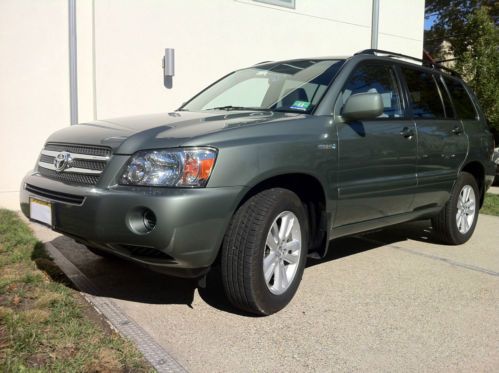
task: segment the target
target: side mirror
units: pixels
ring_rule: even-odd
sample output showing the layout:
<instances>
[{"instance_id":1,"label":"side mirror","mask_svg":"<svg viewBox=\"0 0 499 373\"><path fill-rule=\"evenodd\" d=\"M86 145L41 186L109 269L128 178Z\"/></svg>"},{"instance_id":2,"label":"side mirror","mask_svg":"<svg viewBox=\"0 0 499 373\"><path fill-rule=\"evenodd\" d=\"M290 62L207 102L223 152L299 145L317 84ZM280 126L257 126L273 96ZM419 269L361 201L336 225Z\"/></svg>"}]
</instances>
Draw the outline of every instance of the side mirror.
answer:
<instances>
[{"instance_id":1,"label":"side mirror","mask_svg":"<svg viewBox=\"0 0 499 373\"><path fill-rule=\"evenodd\" d=\"M363 120L376 118L382 114L384 110L384 107L382 97L379 93L374 93L368 92L366 93L362 93L351 95L347 100L342 109L341 114L344 119L348 121L351 120Z\"/></svg>"}]
</instances>

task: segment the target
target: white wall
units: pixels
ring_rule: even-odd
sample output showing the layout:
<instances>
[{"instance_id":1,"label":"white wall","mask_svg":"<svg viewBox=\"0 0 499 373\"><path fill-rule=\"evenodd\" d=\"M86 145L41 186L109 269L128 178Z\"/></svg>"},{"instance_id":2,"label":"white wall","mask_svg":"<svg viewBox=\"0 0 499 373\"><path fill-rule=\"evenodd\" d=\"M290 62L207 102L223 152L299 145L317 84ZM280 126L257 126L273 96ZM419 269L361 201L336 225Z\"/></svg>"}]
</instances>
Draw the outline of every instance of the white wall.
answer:
<instances>
[{"instance_id":1,"label":"white wall","mask_svg":"<svg viewBox=\"0 0 499 373\"><path fill-rule=\"evenodd\" d=\"M372 0L337 1L325 0L296 0L296 9L289 9L247 0L78 0L77 8L79 121L172 110L208 84L234 69L266 60L351 54L370 47ZM0 159L5 159L15 150L23 150L21 158L9 166L9 177L0 178L0 206L17 207L16 190L25 171L32 167L46 137L57 128L69 125L69 98L66 0L0 0ZM417 56L421 56L424 18L424 0L381 0L379 48L393 50ZM161 60L165 46L175 48L176 70L172 89L168 90L163 87Z\"/></svg>"},{"instance_id":2,"label":"white wall","mask_svg":"<svg viewBox=\"0 0 499 373\"><path fill-rule=\"evenodd\" d=\"M418 58L422 58L423 41L424 33L424 1L416 0L380 0L379 38L378 45L379 49L399 52L405 54L411 55Z\"/></svg>"},{"instance_id":3,"label":"white wall","mask_svg":"<svg viewBox=\"0 0 499 373\"><path fill-rule=\"evenodd\" d=\"M0 0L0 157L2 161L0 177L0 207L18 209L18 192L22 176L34 166L38 154L48 134L68 124L69 118L68 73L67 0Z\"/></svg>"}]
</instances>

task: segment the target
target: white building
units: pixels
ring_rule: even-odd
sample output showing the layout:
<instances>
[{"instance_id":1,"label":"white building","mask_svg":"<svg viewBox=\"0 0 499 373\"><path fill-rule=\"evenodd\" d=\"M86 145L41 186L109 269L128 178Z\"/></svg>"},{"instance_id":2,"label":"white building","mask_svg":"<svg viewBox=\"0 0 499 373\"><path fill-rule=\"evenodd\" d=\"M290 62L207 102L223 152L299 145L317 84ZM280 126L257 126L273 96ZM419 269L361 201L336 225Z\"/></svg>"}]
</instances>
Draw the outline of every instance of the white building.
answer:
<instances>
[{"instance_id":1,"label":"white building","mask_svg":"<svg viewBox=\"0 0 499 373\"><path fill-rule=\"evenodd\" d=\"M71 117L81 122L112 117L173 110L209 83L235 69L268 60L339 55L348 55L367 48L377 41L378 48L420 57L423 51L424 0L129 0L0 0L0 158L3 162L0 177L0 207L18 209L18 191L22 177L34 164L48 134L71 123ZM164 89L161 62L166 47L175 48L175 75L172 89ZM70 50L76 51L76 69L70 70ZM76 23L76 30L71 29L71 17ZM74 93L70 101L71 86Z\"/></svg>"}]
</instances>

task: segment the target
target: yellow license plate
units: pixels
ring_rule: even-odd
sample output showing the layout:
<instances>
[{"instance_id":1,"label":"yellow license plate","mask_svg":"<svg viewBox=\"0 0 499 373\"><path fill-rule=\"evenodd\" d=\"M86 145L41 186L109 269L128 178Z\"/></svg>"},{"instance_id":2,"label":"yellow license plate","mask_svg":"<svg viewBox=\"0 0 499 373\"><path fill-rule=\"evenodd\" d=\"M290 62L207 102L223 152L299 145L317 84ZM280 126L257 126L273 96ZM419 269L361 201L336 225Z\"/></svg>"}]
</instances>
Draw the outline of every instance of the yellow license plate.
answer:
<instances>
[{"instance_id":1,"label":"yellow license plate","mask_svg":"<svg viewBox=\"0 0 499 373\"><path fill-rule=\"evenodd\" d=\"M52 210L50 202L34 198L30 198L30 218L35 221L40 222L47 225L52 226Z\"/></svg>"}]
</instances>

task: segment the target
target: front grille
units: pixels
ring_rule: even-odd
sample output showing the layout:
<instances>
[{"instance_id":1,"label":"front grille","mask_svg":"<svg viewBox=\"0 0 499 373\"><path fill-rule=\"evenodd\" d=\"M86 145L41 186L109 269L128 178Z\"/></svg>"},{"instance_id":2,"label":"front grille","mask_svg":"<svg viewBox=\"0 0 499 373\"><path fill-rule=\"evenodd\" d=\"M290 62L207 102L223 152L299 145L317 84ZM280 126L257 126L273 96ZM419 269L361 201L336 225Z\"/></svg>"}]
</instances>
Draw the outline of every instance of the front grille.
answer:
<instances>
[{"instance_id":1,"label":"front grille","mask_svg":"<svg viewBox=\"0 0 499 373\"><path fill-rule=\"evenodd\" d=\"M38 172L43 176L47 178L71 184L96 185L100 177L101 176L88 175L73 173L59 173L55 171L46 169L40 166Z\"/></svg>"},{"instance_id":2,"label":"front grille","mask_svg":"<svg viewBox=\"0 0 499 373\"><path fill-rule=\"evenodd\" d=\"M78 154L91 155L95 156L108 157L111 155L111 149L106 147L101 147L82 145L75 144L53 143L49 143L45 145L45 150L54 151L58 152L65 151L72 153Z\"/></svg>"},{"instance_id":3,"label":"front grille","mask_svg":"<svg viewBox=\"0 0 499 373\"><path fill-rule=\"evenodd\" d=\"M30 184L26 184L26 190L38 196L44 197L53 200L61 202L81 205L86 197L71 194L53 191L42 188L37 187Z\"/></svg>"},{"instance_id":4,"label":"front grille","mask_svg":"<svg viewBox=\"0 0 499 373\"><path fill-rule=\"evenodd\" d=\"M38 172L44 177L71 184L96 185L111 156L111 149L106 147L93 146L74 144L52 143L48 143L42 151L38 163ZM57 168L61 163L56 162L56 157L61 154L64 154L64 158L62 170Z\"/></svg>"},{"instance_id":5,"label":"front grille","mask_svg":"<svg viewBox=\"0 0 499 373\"><path fill-rule=\"evenodd\" d=\"M87 160L75 159L71 164L73 168L80 168L92 170L96 170L103 171L106 165L106 162L100 161ZM43 162L53 164L55 157L42 154L40 158L40 162Z\"/></svg>"}]
</instances>

